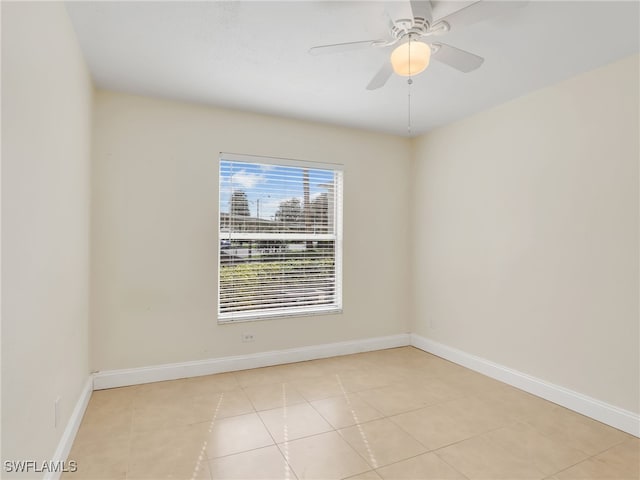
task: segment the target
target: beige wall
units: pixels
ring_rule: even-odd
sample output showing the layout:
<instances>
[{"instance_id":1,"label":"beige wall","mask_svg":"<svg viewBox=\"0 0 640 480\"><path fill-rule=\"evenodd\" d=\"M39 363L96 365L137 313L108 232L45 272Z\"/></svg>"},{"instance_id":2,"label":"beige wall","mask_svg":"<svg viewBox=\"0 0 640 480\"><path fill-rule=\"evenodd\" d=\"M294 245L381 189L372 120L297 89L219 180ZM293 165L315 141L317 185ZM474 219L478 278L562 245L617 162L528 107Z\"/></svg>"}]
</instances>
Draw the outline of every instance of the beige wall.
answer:
<instances>
[{"instance_id":1,"label":"beige wall","mask_svg":"<svg viewBox=\"0 0 640 480\"><path fill-rule=\"evenodd\" d=\"M407 139L303 122L112 93L97 93L94 120L92 251L92 368L106 370L202 359L403 333L408 332L409 320L406 293L409 287L408 221L410 145ZM217 325L216 311L217 269L218 155L220 151L344 163L344 314L287 318L229 325ZM241 332L254 333L255 343L241 343Z\"/></svg>"},{"instance_id":2,"label":"beige wall","mask_svg":"<svg viewBox=\"0 0 640 480\"><path fill-rule=\"evenodd\" d=\"M639 124L638 119L638 59L637 55L566 81L427 134L415 141L413 183L414 260L415 333L635 412L639 412L639 355L638 268L639 264L638 207Z\"/></svg>"},{"instance_id":3,"label":"beige wall","mask_svg":"<svg viewBox=\"0 0 640 480\"><path fill-rule=\"evenodd\" d=\"M64 6L58 3L2 3L2 460L50 460L89 374L88 347L90 133L92 90L90 79ZM54 428L54 400L61 396L58 428Z\"/></svg>"}]
</instances>

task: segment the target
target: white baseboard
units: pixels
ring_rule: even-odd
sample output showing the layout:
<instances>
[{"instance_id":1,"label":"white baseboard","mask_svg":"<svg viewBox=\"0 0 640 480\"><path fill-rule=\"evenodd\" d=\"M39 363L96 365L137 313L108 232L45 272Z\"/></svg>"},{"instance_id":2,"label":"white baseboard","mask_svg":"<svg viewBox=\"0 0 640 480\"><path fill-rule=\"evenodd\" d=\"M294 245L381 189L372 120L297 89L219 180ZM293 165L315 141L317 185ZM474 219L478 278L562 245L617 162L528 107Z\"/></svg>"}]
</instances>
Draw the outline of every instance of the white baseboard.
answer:
<instances>
[{"instance_id":1,"label":"white baseboard","mask_svg":"<svg viewBox=\"0 0 640 480\"><path fill-rule=\"evenodd\" d=\"M93 389L96 390L191 377L269 366L410 345L448 360L523 390L631 434L640 437L640 415L606 403L596 399L451 347L415 334L401 334L390 336L341 342L251 354L119 370L96 372L93 377ZM67 437L73 439L86 405L86 402L80 412L75 429L69 434L66 430L63 440ZM62 439L55 458L67 458L58 454L65 453L61 448ZM88 402L89 396L83 394ZM75 409L80 407L81 399ZM72 421L66 429L69 431Z\"/></svg>"},{"instance_id":2,"label":"white baseboard","mask_svg":"<svg viewBox=\"0 0 640 480\"><path fill-rule=\"evenodd\" d=\"M640 415L557 385L545 381L529 375L423 337L416 334L411 334L411 345L415 347L498 380L582 414L640 438Z\"/></svg>"},{"instance_id":3,"label":"white baseboard","mask_svg":"<svg viewBox=\"0 0 640 480\"><path fill-rule=\"evenodd\" d=\"M336 356L410 345L410 334L399 334L397 335L311 346L237 356L233 356L186 362L127 369L97 372L94 375L94 386L96 390L183 378L283 364Z\"/></svg>"},{"instance_id":4,"label":"white baseboard","mask_svg":"<svg viewBox=\"0 0 640 480\"><path fill-rule=\"evenodd\" d=\"M66 462L70 452L78 430L85 412L93 390L94 389L93 378L90 376L85 383L82 389L79 397L68 421L52 460L54 464ZM43 480L56 480L60 478L62 472L46 472Z\"/></svg>"}]
</instances>

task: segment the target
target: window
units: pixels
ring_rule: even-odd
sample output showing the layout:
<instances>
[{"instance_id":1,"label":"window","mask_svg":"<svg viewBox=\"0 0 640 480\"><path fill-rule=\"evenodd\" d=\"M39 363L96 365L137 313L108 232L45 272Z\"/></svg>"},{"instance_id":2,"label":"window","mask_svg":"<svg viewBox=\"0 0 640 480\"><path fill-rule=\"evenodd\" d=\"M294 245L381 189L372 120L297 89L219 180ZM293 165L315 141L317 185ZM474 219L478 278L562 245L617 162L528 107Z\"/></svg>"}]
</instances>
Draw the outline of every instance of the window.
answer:
<instances>
[{"instance_id":1,"label":"window","mask_svg":"<svg viewBox=\"0 0 640 480\"><path fill-rule=\"evenodd\" d=\"M219 269L218 318L220 323L281 316L340 312L342 305L341 279L342 223L342 171L338 166L262 157L243 156L223 153L220 157L219 166L220 195L219 200Z\"/></svg>"}]
</instances>

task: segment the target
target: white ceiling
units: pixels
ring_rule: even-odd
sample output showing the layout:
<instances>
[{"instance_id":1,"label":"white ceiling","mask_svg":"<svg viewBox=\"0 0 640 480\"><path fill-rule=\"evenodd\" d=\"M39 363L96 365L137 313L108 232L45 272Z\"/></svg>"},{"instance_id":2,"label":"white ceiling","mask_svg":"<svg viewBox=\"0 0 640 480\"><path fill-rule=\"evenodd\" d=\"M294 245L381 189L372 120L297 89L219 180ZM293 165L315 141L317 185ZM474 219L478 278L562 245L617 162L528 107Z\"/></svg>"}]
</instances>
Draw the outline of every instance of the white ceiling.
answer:
<instances>
[{"instance_id":1,"label":"white ceiling","mask_svg":"<svg viewBox=\"0 0 640 480\"><path fill-rule=\"evenodd\" d=\"M407 135L408 86L405 78L394 75L380 90L369 91L364 89L390 52L374 48L320 56L309 55L310 46L387 37L388 13L394 18L407 2L321 1L110 2L68 2L67 7L94 80L101 88L143 95L168 98L398 134ZM636 1L533 1L505 15L447 33L441 40L486 58L479 70L465 74L433 61L427 70L415 78L411 91L412 136L565 79L640 51L640 4ZM435 20L471 2L433 1Z\"/></svg>"}]
</instances>

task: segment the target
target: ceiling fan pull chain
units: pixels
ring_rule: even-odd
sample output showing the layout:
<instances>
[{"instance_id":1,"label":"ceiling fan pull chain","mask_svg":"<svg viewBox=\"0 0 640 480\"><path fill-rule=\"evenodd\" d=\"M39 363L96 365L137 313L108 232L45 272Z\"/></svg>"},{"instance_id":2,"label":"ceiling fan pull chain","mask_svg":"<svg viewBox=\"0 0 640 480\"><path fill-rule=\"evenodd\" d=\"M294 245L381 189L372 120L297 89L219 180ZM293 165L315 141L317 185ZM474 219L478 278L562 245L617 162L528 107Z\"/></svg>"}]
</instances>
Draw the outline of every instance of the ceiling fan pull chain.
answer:
<instances>
[{"instance_id":1,"label":"ceiling fan pull chain","mask_svg":"<svg viewBox=\"0 0 640 480\"><path fill-rule=\"evenodd\" d=\"M413 82L413 81L410 77L407 81L408 85L408 124L407 128L409 137L411 134L411 86Z\"/></svg>"}]
</instances>

